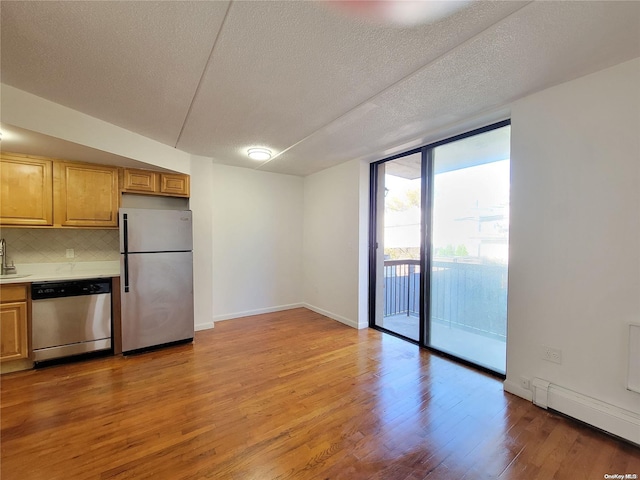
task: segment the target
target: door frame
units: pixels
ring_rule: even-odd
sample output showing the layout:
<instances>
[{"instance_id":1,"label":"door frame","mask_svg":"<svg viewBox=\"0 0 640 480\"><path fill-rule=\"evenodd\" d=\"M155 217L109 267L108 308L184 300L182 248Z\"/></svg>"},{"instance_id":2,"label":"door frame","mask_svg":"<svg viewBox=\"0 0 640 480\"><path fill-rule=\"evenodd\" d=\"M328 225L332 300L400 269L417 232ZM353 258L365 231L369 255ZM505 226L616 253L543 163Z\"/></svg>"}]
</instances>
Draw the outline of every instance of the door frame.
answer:
<instances>
[{"instance_id":1,"label":"door frame","mask_svg":"<svg viewBox=\"0 0 640 480\"><path fill-rule=\"evenodd\" d=\"M437 354L496 376L505 380L506 375L434 348L430 344L430 302L425 301L430 297L431 248L430 233L432 229L433 211L433 185L434 181L433 166L433 152L436 147L511 125L511 119L506 119L476 129L378 160L370 164L369 225L369 327L400 338ZM376 316L377 258L378 240L377 236L378 224L378 185L379 181L378 166L384 163L417 153L421 153L421 209L424 215L421 215L420 271L419 336L419 341L414 340L375 324Z\"/></svg>"}]
</instances>

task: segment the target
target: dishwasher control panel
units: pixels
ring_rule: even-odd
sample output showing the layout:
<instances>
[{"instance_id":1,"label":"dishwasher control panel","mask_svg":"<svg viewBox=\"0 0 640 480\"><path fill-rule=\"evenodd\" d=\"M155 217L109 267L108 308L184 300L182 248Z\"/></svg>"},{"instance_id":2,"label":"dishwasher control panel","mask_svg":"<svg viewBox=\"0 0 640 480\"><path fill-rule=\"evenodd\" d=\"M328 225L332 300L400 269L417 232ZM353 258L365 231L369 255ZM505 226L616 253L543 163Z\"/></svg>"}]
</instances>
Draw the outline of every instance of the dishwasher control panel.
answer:
<instances>
[{"instance_id":1,"label":"dishwasher control panel","mask_svg":"<svg viewBox=\"0 0 640 480\"><path fill-rule=\"evenodd\" d=\"M84 280L57 282L52 282L32 283L32 299L36 300L74 296L103 294L111 292L111 283L109 279L82 279Z\"/></svg>"}]
</instances>

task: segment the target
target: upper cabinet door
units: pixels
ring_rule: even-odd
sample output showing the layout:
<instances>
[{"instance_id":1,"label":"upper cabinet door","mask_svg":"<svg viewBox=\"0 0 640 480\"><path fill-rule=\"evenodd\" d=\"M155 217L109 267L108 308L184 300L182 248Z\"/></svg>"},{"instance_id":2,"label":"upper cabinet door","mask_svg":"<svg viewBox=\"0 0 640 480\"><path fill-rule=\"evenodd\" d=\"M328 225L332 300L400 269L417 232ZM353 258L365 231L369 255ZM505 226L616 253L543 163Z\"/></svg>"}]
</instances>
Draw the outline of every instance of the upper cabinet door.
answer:
<instances>
[{"instance_id":1,"label":"upper cabinet door","mask_svg":"<svg viewBox=\"0 0 640 480\"><path fill-rule=\"evenodd\" d=\"M158 191L157 184L157 173L153 171L130 169L123 169L123 184L122 189L127 192L148 193L154 193Z\"/></svg>"},{"instance_id":2,"label":"upper cabinet door","mask_svg":"<svg viewBox=\"0 0 640 480\"><path fill-rule=\"evenodd\" d=\"M176 173L165 173L146 170L132 169L125 168L122 172L122 179L121 188L123 192L167 196L189 197L190 193L190 179L189 175Z\"/></svg>"},{"instance_id":3,"label":"upper cabinet door","mask_svg":"<svg viewBox=\"0 0 640 480\"><path fill-rule=\"evenodd\" d=\"M0 225L35 225L44 226L53 224L53 198L52 161L38 158L2 153L0 160L0 176L1 184L0 207Z\"/></svg>"},{"instance_id":4,"label":"upper cabinet door","mask_svg":"<svg viewBox=\"0 0 640 480\"><path fill-rule=\"evenodd\" d=\"M189 197L190 193L189 176L181 174L171 174L161 173L160 193L180 196Z\"/></svg>"},{"instance_id":5,"label":"upper cabinet door","mask_svg":"<svg viewBox=\"0 0 640 480\"><path fill-rule=\"evenodd\" d=\"M55 194L56 202L56 216L55 223L64 226L87 227L117 227L118 201L118 171L117 167L61 162L56 162L56 190Z\"/></svg>"}]
</instances>

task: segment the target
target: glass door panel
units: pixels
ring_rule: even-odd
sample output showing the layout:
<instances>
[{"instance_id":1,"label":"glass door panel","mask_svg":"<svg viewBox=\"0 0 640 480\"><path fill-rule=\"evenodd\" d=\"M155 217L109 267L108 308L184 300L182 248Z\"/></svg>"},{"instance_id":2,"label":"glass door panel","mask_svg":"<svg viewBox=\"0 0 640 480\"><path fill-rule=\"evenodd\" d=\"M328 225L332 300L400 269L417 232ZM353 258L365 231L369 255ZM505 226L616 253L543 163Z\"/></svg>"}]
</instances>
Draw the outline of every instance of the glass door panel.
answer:
<instances>
[{"instance_id":1,"label":"glass door panel","mask_svg":"<svg viewBox=\"0 0 640 480\"><path fill-rule=\"evenodd\" d=\"M420 269L421 223L422 216L421 207L421 153L416 153L377 165L376 212L377 238L376 261L376 288L375 325L415 341L420 339Z\"/></svg>"},{"instance_id":2,"label":"glass door panel","mask_svg":"<svg viewBox=\"0 0 640 480\"><path fill-rule=\"evenodd\" d=\"M510 125L495 129L433 148L433 184L429 295L429 319L425 342L434 348L504 374L506 363L506 333L510 163Z\"/></svg>"}]
</instances>

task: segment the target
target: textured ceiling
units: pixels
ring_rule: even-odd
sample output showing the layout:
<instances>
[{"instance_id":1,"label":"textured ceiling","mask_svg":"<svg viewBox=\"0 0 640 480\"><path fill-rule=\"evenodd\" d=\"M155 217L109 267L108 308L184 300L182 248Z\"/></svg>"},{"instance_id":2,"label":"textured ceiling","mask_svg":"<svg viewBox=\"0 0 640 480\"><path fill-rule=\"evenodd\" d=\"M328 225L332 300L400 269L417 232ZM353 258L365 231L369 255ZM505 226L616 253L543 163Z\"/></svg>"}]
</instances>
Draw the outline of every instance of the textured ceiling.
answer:
<instances>
[{"instance_id":1,"label":"textured ceiling","mask_svg":"<svg viewBox=\"0 0 640 480\"><path fill-rule=\"evenodd\" d=\"M1 82L194 154L212 157L216 162L303 176L354 158L375 160L460 131L461 125L506 117L510 102L544 88L640 56L640 2L466 2L457 13L433 23L404 28L367 21L344 13L325 2L238 1L154 2L23 2L1 1ZM247 147L265 145L277 153L270 162L260 163L246 158Z\"/></svg>"}]
</instances>

